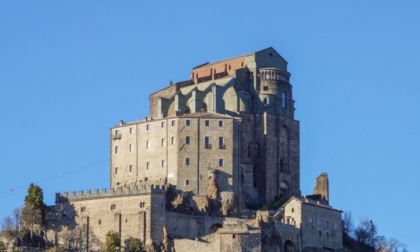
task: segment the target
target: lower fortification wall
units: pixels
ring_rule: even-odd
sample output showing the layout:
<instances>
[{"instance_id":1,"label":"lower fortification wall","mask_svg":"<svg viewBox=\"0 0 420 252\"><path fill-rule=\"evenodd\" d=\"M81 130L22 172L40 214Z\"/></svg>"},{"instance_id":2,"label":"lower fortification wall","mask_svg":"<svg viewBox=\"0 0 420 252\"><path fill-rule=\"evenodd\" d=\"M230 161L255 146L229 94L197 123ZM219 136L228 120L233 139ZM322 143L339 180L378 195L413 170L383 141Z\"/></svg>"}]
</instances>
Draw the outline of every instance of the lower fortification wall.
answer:
<instances>
[{"instance_id":1,"label":"lower fortification wall","mask_svg":"<svg viewBox=\"0 0 420 252\"><path fill-rule=\"evenodd\" d=\"M102 250L107 232L112 231L119 232L122 244L131 237L139 238L147 244L156 243L161 243L163 235L162 231L165 221L165 188L153 186L143 188L121 189L115 189L108 192L104 190L100 193L97 189L93 194L90 191L69 194L65 193L57 195L56 205L49 208L48 217L48 226L47 239L54 244L65 244L69 233L76 229L80 229L85 233L89 233L89 247L95 250Z\"/></svg>"}]
</instances>

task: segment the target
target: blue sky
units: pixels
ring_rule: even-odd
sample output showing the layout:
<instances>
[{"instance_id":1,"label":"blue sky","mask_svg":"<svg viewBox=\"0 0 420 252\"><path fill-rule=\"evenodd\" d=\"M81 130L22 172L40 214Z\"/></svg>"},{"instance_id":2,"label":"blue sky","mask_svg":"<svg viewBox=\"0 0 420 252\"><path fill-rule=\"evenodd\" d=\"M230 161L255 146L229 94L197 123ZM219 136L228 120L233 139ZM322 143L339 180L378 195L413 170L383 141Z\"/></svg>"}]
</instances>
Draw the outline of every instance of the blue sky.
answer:
<instances>
[{"instance_id":1,"label":"blue sky","mask_svg":"<svg viewBox=\"0 0 420 252\"><path fill-rule=\"evenodd\" d=\"M372 219L378 226L379 233L388 237L395 237L409 246L410 252L420 249L418 234L420 205L418 201L420 174L420 70L420 4L415 1L252 1L220 1L202 2L174 1L163 2L139 1L0 1L0 100L1 118L0 129L2 140L0 147L0 218L10 214L15 207L22 205L28 184L33 181L43 187L46 204L54 204L54 193L109 187L109 128L117 124L119 120L134 121L148 115L148 94L167 86L170 80L179 81L188 79L192 67L208 61L214 61L248 53L272 46L288 61L296 104L296 119L301 122L301 182L303 194L311 194L316 176L325 171L329 173L331 202L334 207L352 212L355 221L364 216Z\"/></svg>"}]
</instances>

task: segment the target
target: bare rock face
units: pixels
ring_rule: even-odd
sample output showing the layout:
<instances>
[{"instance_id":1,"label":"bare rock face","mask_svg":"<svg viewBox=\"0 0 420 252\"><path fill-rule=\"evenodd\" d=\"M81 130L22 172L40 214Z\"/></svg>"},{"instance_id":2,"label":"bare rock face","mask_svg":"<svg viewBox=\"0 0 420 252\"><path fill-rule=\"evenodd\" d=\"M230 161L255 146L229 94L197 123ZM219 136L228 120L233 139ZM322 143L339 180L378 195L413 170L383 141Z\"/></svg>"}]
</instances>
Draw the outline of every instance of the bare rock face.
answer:
<instances>
[{"instance_id":1,"label":"bare rock face","mask_svg":"<svg viewBox=\"0 0 420 252\"><path fill-rule=\"evenodd\" d=\"M231 215L235 215L238 211L238 208L237 203L235 198L235 194L232 192L221 192L221 208L220 210L223 216Z\"/></svg>"},{"instance_id":2,"label":"bare rock face","mask_svg":"<svg viewBox=\"0 0 420 252\"><path fill-rule=\"evenodd\" d=\"M218 193L218 189L216 181L214 177L215 176L211 176L209 183L207 194L207 197L211 199L217 199Z\"/></svg>"},{"instance_id":3,"label":"bare rock face","mask_svg":"<svg viewBox=\"0 0 420 252\"><path fill-rule=\"evenodd\" d=\"M177 195L173 201L172 200L171 205L175 208L176 208L181 205L183 204L183 196L181 195Z\"/></svg>"},{"instance_id":4,"label":"bare rock face","mask_svg":"<svg viewBox=\"0 0 420 252\"><path fill-rule=\"evenodd\" d=\"M167 232L166 226L164 226L162 232L163 230L163 239L161 245L161 252L169 252L171 251L170 246L170 245Z\"/></svg>"}]
</instances>

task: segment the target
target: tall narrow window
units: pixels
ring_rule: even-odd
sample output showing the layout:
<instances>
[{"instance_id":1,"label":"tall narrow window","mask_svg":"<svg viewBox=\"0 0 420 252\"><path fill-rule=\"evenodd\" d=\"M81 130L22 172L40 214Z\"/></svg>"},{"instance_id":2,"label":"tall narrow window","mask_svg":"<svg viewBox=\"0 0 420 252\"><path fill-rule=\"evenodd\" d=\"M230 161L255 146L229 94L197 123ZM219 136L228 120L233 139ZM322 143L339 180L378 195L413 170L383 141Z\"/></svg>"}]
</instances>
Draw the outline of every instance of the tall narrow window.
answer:
<instances>
[{"instance_id":1,"label":"tall narrow window","mask_svg":"<svg viewBox=\"0 0 420 252\"><path fill-rule=\"evenodd\" d=\"M286 98L287 100L286 93L285 92L282 92L281 99L281 104L282 108L286 108L286 103L287 105Z\"/></svg>"},{"instance_id":2,"label":"tall narrow window","mask_svg":"<svg viewBox=\"0 0 420 252\"><path fill-rule=\"evenodd\" d=\"M219 149L225 149L224 138L223 137L219 137Z\"/></svg>"},{"instance_id":3,"label":"tall narrow window","mask_svg":"<svg viewBox=\"0 0 420 252\"><path fill-rule=\"evenodd\" d=\"M115 167L114 172L116 175L118 172L118 167Z\"/></svg>"},{"instance_id":4,"label":"tall narrow window","mask_svg":"<svg viewBox=\"0 0 420 252\"><path fill-rule=\"evenodd\" d=\"M223 159L219 159L219 167L223 167Z\"/></svg>"},{"instance_id":5,"label":"tall narrow window","mask_svg":"<svg viewBox=\"0 0 420 252\"><path fill-rule=\"evenodd\" d=\"M190 164L190 158L186 158L185 161L185 165L189 166Z\"/></svg>"},{"instance_id":6,"label":"tall narrow window","mask_svg":"<svg viewBox=\"0 0 420 252\"><path fill-rule=\"evenodd\" d=\"M132 134L133 132L133 127L130 127L129 129L129 133Z\"/></svg>"},{"instance_id":7,"label":"tall narrow window","mask_svg":"<svg viewBox=\"0 0 420 252\"><path fill-rule=\"evenodd\" d=\"M190 144L190 136L186 136L185 142L186 144Z\"/></svg>"},{"instance_id":8,"label":"tall narrow window","mask_svg":"<svg viewBox=\"0 0 420 252\"><path fill-rule=\"evenodd\" d=\"M171 126L175 126L175 120L172 120L171 122Z\"/></svg>"},{"instance_id":9,"label":"tall narrow window","mask_svg":"<svg viewBox=\"0 0 420 252\"><path fill-rule=\"evenodd\" d=\"M133 144L129 144L129 150L130 152L133 151Z\"/></svg>"},{"instance_id":10,"label":"tall narrow window","mask_svg":"<svg viewBox=\"0 0 420 252\"><path fill-rule=\"evenodd\" d=\"M205 120L205 126L208 127L209 125L209 120Z\"/></svg>"},{"instance_id":11,"label":"tall narrow window","mask_svg":"<svg viewBox=\"0 0 420 252\"><path fill-rule=\"evenodd\" d=\"M151 141L146 141L146 148L149 149L151 148Z\"/></svg>"},{"instance_id":12,"label":"tall narrow window","mask_svg":"<svg viewBox=\"0 0 420 252\"><path fill-rule=\"evenodd\" d=\"M129 172L132 172L133 165L129 165Z\"/></svg>"},{"instance_id":13,"label":"tall narrow window","mask_svg":"<svg viewBox=\"0 0 420 252\"><path fill-rule=\"evenodd\" d=\"M171 144L174 144L175 142L175 137L171 137Z\"/></svg>"},{"instance_id":14,"label":"tall narrow window","mask_svg":"<svg viewBox=\"0 0 420 252\"><path fill-rule=\"evenodd\" d=\"M150 168L150 162L147 162L146 165L146 169L149 170Z\"/></svg>"},{"instance_id":15,"label":"tall narrow window","mask_svg":"<svg viewBox=\"0 0 420 252\"><path fill-rule=\"evenodd\" d=\"M209 149L210 147L210 142L208 141L210 141L208 136L205 136L205 148Z\"/></svg>"},{"instance_id":16,"label":"tall narrow window","mask_svg":"<svg viewBox=\"0 0 420 252\"><path fill-rule=\"evenodd\" d=\"M188 118L186 121L186 126L190 126L191 122Z\"/></svg>"},{"instance_id":17,"label":"tall narrow window","mask_svg":"<svg viewBox=\"0 0 420 252\"><path fill-rule=\"evenodd\" d=\"M218 123L219 127L223 127L223 121L219 121Z\"/></svg>"},{"instance_id":18,"label":"tall narrow window","mask_svg":"<svg viewBox=\"0 0 420 252\"><path fill-rule=\"evenodd\" d=\"M118 153L119 147L117 146L115 146L114 149L115 154Z\"/></svg>"},{"instance_id":19,"label":"tall narrow window","mask_svg":"<svg viewBox=\"0 0 420 252\"><path fill-rule=\"evenodd\" d=\"M146 127L147 132L150 128L150 125L148 123L146 126Z\"/></svg>"},{"instance_id":20,"label":"tall narrow window","mask_svg":"<svg viewBox=\"0 0 420 252\"><path fill-rule=\"evenodd\" d=\"M165 145L165 138L162 138L161 141L161 147L164 147Z\"/></svg>"},{"instance_id":21,"label":"tall narrow window","mask_svg":"<svg viewBox=\"0 0 420 252\"><path fill-rule=\"evenodd\" d=\"M161 162L161 166L164 167L165 167L166 162L164 161L166 160L162 160Z\"/></svg>"}]
</instances>

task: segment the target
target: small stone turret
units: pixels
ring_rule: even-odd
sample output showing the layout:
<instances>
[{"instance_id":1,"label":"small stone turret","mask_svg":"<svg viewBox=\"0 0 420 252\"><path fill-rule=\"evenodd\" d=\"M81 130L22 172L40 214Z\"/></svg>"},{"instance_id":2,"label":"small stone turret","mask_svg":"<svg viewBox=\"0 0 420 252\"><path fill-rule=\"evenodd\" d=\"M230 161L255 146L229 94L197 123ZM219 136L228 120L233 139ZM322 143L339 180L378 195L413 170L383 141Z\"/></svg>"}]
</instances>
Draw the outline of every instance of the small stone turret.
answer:
<instances>
[{"instance_id":1,"label":"small stone turret","mask_svg":"<svg viewBox=\"0 0 420 252\"><path fill-rule=\"evenodd\" d=\"M324 172L325 173L320 174L316 179L316 183L315 187L313 191L313 195L319 195L328 202L329 200L329 187L328 174Z\"/></svg>"}]
</instances>

